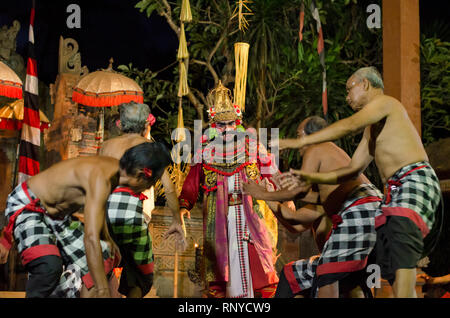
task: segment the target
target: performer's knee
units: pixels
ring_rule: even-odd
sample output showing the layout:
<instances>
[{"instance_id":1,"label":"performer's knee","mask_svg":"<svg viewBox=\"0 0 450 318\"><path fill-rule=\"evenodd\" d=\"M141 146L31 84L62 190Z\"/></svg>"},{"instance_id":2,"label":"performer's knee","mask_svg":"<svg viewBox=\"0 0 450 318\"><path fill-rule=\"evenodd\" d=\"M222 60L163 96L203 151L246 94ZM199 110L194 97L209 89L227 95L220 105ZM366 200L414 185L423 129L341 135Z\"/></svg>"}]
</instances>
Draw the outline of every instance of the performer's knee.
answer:
<instances>
[{"instance_id":1,"label":"performer's knee","mask_svg":"<svg viewBox=\"0 0 450 318\"><path fill-rule=\"evenodd\" d=\"M50 295L57 285L60 279L62 272L62 261L59 256L51 255L46 255L35 259L26 264L25 268L30 274L27 284L26 291L26 298L41 298L50 296Z\"/></svg>"}]
</instances>

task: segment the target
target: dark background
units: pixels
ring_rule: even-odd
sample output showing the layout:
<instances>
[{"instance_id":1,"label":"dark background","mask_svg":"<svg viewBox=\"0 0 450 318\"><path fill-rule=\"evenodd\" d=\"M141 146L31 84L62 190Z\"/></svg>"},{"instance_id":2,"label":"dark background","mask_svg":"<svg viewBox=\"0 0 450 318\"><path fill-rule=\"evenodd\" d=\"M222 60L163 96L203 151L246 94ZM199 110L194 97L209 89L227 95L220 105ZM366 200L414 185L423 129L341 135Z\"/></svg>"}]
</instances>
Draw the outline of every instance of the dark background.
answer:
<instances>
[{"instance_id":1,"label":"dark background","mask_svg":"<svg viewBox=\"0 0 450 318\"><path fill-rule=\"evenodd\" d=\"M87 66L91 72L108 66L109 57L114 57L114 66L131 63L141 69L147 68L156 72L175 61L178 44L178 39L162 17L155 13L149 18L134 7L138 0L36 0L35 41L39 78L47 84L55 82L57 72L59 36L74 38L78 42L80 49L82 64ZM32 0L0 0L0 27L4 25L11 27L13 20L20 20L21 28L17 38L17 52L24 57L28 35L28 30L30 11L32 4ZM442 40L449 40L448 16L450 11L450 0L420 0L420 7L421 28L424 30L438 20L443 27L443 33ZM66 12L67 5L74 3L81 7L81 29L69 29L66 24L67 17L71 14ZM360 5L378 1L360 0ZM166 76L171 76L170 71L161 75Z\"/></svg>"}]
</instances>

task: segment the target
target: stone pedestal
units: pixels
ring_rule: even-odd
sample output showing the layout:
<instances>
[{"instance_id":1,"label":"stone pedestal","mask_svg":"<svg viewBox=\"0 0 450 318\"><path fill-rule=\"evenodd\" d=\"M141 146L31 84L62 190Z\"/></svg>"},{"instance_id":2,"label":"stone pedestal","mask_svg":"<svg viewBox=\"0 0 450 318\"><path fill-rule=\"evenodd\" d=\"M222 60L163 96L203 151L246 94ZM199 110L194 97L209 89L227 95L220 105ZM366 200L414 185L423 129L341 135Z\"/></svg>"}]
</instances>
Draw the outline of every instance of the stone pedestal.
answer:
<instances>
[{"instance_id":1,"label":"stone pedestal","mask_svg":"<svg viewBox=\"0 0 450 318\"><path fill-rule=\"evenodd\" d=\"M157 206L152 213L152 218L149 227L153 243L153 250L155 261L154 284L152 289L146 297L155 297L172 298L174 295L175 241L173 237L164 240L163 235L167 230L172 222L172 212L167 208ZM186 298L201 297L201 291L203 287L193 283L189 278L188 274L188 270L194 270L195 266L195 249L194 244L196 243L201 247L203 243L202 213L197 204L191 211L191 219L185 219L187 234L187 247L186 251L178 254L178 298Z\"/></svg>"}]
</instances>

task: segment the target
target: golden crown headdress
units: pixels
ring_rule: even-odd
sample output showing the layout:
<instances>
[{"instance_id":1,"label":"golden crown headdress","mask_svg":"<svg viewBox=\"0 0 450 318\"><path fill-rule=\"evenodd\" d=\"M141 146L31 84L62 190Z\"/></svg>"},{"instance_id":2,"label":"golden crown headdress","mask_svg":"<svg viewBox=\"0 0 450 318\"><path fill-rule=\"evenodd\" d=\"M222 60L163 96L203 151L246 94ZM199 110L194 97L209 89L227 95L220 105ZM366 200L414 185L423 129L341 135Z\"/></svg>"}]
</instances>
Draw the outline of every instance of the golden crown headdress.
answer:
<instances>
[{"instance_id":1,"label":"golden crown headdress","mask_svg":"<svg viewBox=\"0 0 450 318\"><path fill-rule=\"evenodd\" d=\"M242 113L239 106L233 104L231 91L227 88L219 81L218 85L208 93L207 98L207 102L209 107L208 111L210 122L216 123L214 122L237 120L242 118Z\"/></svg>"}]
</instances>

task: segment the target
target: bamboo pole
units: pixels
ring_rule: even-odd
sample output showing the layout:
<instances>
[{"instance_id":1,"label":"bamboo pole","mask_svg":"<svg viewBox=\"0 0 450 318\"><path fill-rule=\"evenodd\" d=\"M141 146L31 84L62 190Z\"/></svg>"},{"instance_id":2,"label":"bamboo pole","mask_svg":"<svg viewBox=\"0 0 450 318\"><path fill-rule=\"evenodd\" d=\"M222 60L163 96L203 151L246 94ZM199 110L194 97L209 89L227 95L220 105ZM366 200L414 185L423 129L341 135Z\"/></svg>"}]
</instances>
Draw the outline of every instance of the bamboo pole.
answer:
<instances>
[{"instance_id":1,"label":"bamboo pole","mask_svg":"<svg viewBox=\"0 0 450 318\"><path fill-rule=\"evenodd\" d=\"M174 298L178 298L178 251L176 246L175 244L175 248L174 265Z\"/></svg>"}]
</instances>

